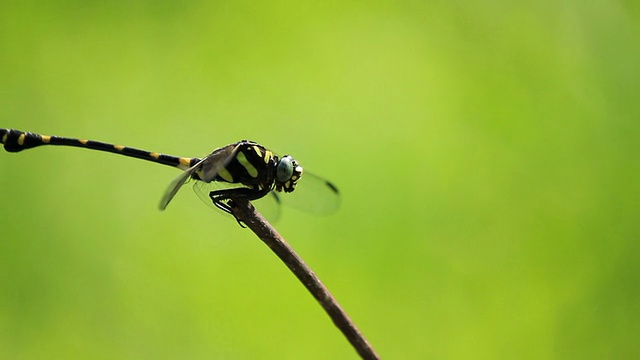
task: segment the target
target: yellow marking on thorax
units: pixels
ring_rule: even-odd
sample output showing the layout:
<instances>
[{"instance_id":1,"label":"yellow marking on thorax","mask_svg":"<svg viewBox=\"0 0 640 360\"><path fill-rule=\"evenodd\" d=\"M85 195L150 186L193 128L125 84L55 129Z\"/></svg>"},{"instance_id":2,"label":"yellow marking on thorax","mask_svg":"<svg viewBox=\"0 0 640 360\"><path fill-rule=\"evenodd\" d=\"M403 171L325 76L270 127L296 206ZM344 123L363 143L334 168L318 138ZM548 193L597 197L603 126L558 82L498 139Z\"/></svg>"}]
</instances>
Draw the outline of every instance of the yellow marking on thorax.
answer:
<instances>
[{"instance_id":1,"label":"yellow marking on thorax","mask_svg":"<svg viewBox=\"0 0 640 360\"><path fill-rule=\"evenodd\" d=\"M217 175L228 182L233 183L233 177L225 167L221 167L218 171Z\"/></svg>"},{"instance_id":2,"label":"yellow marking on thorax","mask_svg":"<svg viewBox=\"0 0 640 360\"><path fill-rule=\"evenodd\" d=\"M150 152L149 154L152 158L157 159L159 158L160 154L156 152Z\"/></svg>"},{"instance_id":3,"label":"yellow marking on thorax","mask_svg":"<svg viewBox=\"0 0 640 360\"><path fill-rule=\"evenodd\" d=\"M266 149L264 159L265 163L269 163L269 162L273 157L273 153L271 151L267 150Z\"/></svg>"},{"instance_id":4,"label":"yellow marking on thorax","mask_svg":"<svg viewBox=\"0 0 640 360\"><path fill-rule=\"evenodd\" d=\"M118 145L114 145L114 148L119 151L122 151L125 147L126 146Z\"/></svg>"},{"instance_id":5,"label":"yellow marking on thorax","mask_svg":"<svg viewBox=\"0 0 640 360\"><path fill-rule=\"evenodd\" d=\"M2 143L6 143L8 138L8 132L6 133L5 134L2 139Z\"/></svg>"},{"instance_id":6,"label":"yellow marking on thorax","mask_svg":"<svg viewBox=\"0 0 640 360\"><path fill-rule=\"evenodd\" d=\"M20 146L24 145L24 141L26 136L23 132L22 134L20 134L18 139L18 143Z\"/></svg>"},{"instance_id":7,"label":"yellow marking on thorax","mask_svg":"<svg viewBox=\"0 0 640 360\"><path fill-rule=\"evenodd\" d=\"M237 155L236 158L237 158L239 163L246 169L248 173L251 177L255 178L258 176L258 172L256 168L249 162L244 153L240 151Z\"/></svg>"},{"instance_id":8,"label":"yellow marking on thorax","mask_svg":"<svg viewBox=\"0 0 640 360\"><path fill-rule=\"evenodd\" d=\"M88 142L88 140L84 139L80 139L78 140L81 144L86 145Z\"/></svg>"},{"instance_id":9,"label":"yellow marking on thorax","mask_svg":"<svg viewBox=\"0 0 640 360\"><path fill-rule=\"evenodd\" d=\"M257 146L253 146L253 148L259 157L262 157L263 156L261 151L259 147Z\"/></svg>"},{"instance_id":10,"label":"yellow marking on thorax","mask_svg":"<svg viewBox=\"0 0 640 360\"><path fill-rule=\"evenodd\" d=\"M51 138L52 137L47 135L43 135L41 136L43 143L48 143L46 144L50 143Z\"/></svg>"}]
</instances>

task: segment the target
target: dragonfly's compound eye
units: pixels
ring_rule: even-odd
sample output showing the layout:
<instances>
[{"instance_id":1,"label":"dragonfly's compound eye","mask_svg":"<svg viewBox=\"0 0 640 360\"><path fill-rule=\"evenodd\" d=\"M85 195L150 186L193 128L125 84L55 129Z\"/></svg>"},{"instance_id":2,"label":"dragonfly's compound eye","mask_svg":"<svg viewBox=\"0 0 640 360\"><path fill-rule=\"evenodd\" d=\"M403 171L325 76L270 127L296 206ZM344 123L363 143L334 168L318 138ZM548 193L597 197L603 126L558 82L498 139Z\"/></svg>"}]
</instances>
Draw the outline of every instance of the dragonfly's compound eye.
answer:
<instances>
[{"instance_id":1,"label":"dragonfly's compound eye","mask_svg":"<svg viewBox=\"0 0 640 360\"><path fill-rule=\"evenodd\" d=\"M300 178L303 172L303 168L297 164L296 160L295 160L290 156L288 155L281 158L278 163L276 170L276 191L292 192L295 188L297 182Z\"/></svg>"},{"instance_id":2,"label":"dragonfly's compound eye","mask_svg":"<svg viewBox=\"0 0 640 360\"><path fill-rule=\"evenodd\" d=\"M289 180L293 174L294 162L293 158L290 156L285 156L281 158L277 165L276 173L276 177L279 182L285 182Z\"/></svg>"}]
</instances>

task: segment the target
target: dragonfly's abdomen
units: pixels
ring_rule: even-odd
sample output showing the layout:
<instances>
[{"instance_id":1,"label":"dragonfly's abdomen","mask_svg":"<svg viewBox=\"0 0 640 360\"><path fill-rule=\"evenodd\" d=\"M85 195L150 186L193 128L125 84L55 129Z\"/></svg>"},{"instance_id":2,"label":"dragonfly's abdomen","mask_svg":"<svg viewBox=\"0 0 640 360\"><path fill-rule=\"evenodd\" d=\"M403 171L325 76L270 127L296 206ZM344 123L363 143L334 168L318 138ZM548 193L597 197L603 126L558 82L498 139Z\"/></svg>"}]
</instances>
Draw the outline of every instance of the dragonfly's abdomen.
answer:
<instances>
[{"instance_id":1,"label":"dragonfly's abdomen","mask_svg":"<svg viewBox=\"0 0 640 360\"><path fill-rule=\"evenodd\" d=\"M52 136L46 136L33 133L10 129L0 129L0 137L6 151L11 152L16 152L42 145L50 144Z\"/></svg>"},{"instance_id":2,"label":"dragonfly's abdomen","mask_svg":"<svg viewBox=\"0 0 640 360\"><path fill-rule=\"evenodd\" d=\"M70 146L114 153L159 163L179 168L185 170L194 165L200 160L196 158L178 157L119 145L90 140L44 135L12 129L0 129L0 138L6 151L11 152L16 152L44 145Z\"/></svg>"}]
</instances>

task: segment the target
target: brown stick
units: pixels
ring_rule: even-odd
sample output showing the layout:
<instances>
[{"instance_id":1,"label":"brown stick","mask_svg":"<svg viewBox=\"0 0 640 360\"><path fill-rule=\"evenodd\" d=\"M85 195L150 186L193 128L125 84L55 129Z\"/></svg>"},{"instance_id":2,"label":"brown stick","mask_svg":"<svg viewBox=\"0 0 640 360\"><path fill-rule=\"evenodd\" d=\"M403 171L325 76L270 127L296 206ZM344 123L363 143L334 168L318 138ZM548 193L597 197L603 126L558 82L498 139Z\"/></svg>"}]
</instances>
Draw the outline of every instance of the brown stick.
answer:
<instances>
[{"instance_id":1,"label":"brown stick","mask_svg":"<svg viewBox=\"0 0 640 360\"><path fill-rule=\"evenodd\" d=\"M315 274L281 236L255 209L247 199L238 198L233 201L233 210L236 218L246 224L287 266L304 285L325 310L335 324L342 332L361 357L363 359L370 360L379 359L379 357L364 337L328 290Z\"/></svg>"}]
</instances>

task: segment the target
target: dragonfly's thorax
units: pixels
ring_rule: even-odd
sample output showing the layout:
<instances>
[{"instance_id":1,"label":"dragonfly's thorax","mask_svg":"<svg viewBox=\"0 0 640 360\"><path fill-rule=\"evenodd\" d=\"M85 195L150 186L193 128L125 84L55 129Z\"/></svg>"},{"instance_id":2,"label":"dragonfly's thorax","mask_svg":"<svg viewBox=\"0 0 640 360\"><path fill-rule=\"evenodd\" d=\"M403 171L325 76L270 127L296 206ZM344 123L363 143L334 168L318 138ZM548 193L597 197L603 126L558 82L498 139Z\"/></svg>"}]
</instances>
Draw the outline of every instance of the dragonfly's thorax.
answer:
<instances>
[{"instance_id":1,"label":"dragonfly's thorax","mask_svg":"<svg viewBox=\"0 0 640 360\"><path fill-rule=\"evenodd\" d=\"M229 148L218 149L202 161L198 170L194 172L193 177L204 182L223 182L242 185L257 190L274 190L288 193L294 191L297 181L301 178L303 171L302 167L289 154L280 158L269 150L254 142L245 140L231 145L236 151L222 162L219 156Z\"/></svg>"},{"instance_id":2,"label":"dragonfly's thorax","mask_svg":"<svg viewBox=\"0 0 640 360\"><path fill-rule=\"evenodd\" d=\"M271 190L274 186L276 166L278 162L278 157L262 146L254 142L243 140L241 142L219 149L203 160L199 169L195 172L193 177L199 180L206 182L216 181L242 185L254 189L267 189ZM218 151L221 155L233 148L235 151L223 160L218 155Z\"/></svg>"}]
</instances>

